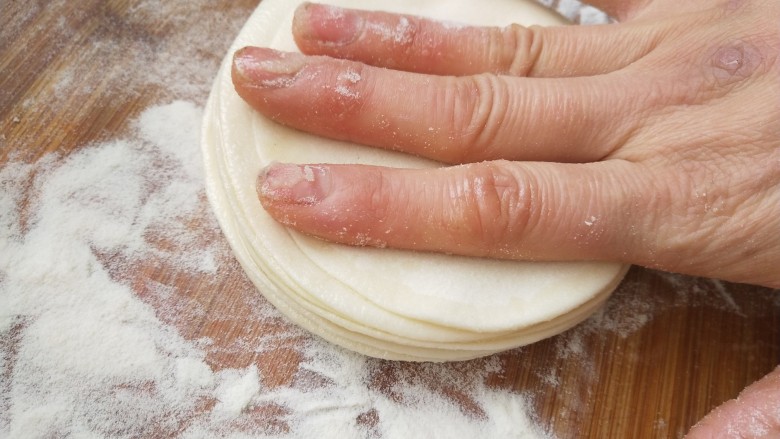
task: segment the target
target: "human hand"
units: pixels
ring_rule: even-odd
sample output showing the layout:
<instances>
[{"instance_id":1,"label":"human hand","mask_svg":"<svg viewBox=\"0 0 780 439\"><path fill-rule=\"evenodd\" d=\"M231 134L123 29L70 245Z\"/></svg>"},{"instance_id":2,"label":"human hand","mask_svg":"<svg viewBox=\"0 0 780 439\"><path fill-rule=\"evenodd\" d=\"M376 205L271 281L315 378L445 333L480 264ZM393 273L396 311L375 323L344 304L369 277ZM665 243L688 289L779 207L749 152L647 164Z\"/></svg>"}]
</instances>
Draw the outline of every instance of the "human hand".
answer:
<instances>
[{"instance_id":1,"label":"human hand","mask_svg":"<svg viewBox=\"0 0 780 439\"><path fill-rule=\"evenodd\" d=\"M294 30L300 49L310 57L251 47L236 53L232 76L238 93L262 113L286 125L328 137L408 152L459 166L432 170L404 170L348 165L271 165L257 182L261 202L272 216L296 229L334 241L503 258L570 260L609 260L780 288L780 89L777 54L780 47L780 4L765 0L695 0L682 3L665 0L593 0L594 4L620 20L620 24L586 27L485 29L444 25L422 19L379 13L357 13L313 5L303 6L296 15ZM691 431L691 437L716 437L726 431L747 436L762 430L767 437L780 432L778 369L711 414Z\"/></svg>"},{"instance_id":2,"label":"human hand","mask_svg":"<svg viewBox=\"0 0 780 439\"><path fill-rule=\"evenodd\" d=\"M596 26L478 28L452 26L413 17L374 12L357 12L310 4L301 6L294 20L294 35L301 50L309 56L248 47L234 55L233 78L237 92L260 112L286 125L324 136L412 153L457 166L431 170L407 170L351 165L315 165L307 178L300 166L276 164L269 167L257 183L261 202L273 217L301 231L333 241L509 259L552 260L606 260L780 288L780 66L777 59L780 48L780 4L767 0L697 0L681 3L668 0L592 1L622 23Z\"/></svg>"},{"instance_id":3,"label":"human hand","mask_svg":"<svg viewBox=\"0 0 780 439\"><path fill-rule=\"evenodd\" d=\"M711 439L716 438L775 438L780 436L780 366L756 383L749 386L735 399L728 401L715 409L692 428L687 437L688 439L707 438Z\"/></svg>"}]
</instances>

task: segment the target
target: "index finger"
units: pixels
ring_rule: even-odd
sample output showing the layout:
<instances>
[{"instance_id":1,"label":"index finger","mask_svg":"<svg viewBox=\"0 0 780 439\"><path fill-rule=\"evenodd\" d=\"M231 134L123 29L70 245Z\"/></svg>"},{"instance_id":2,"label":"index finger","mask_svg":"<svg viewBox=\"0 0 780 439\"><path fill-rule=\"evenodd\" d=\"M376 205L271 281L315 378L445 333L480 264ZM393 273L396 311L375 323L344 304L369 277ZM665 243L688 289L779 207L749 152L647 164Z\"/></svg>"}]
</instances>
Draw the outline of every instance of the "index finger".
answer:
<instances>
[{"instance_id":1,"label":"index finger","mask_svg":"<svg viewBox=\"0 0 780 439\"><path fill-rule=\"evenodd\" d=\"M233 81L238 94L258 111L282 124L325 137L405 152L447 163L459 163L498 159L580 162L601 160L620 146L633 127L632 108L639 100L634 98L636 78L620 74L581 78L514 78L487 74L454 78L382 69L354 62L248 47L236 53L233 66Z\"/></svg>"}]
</instances>

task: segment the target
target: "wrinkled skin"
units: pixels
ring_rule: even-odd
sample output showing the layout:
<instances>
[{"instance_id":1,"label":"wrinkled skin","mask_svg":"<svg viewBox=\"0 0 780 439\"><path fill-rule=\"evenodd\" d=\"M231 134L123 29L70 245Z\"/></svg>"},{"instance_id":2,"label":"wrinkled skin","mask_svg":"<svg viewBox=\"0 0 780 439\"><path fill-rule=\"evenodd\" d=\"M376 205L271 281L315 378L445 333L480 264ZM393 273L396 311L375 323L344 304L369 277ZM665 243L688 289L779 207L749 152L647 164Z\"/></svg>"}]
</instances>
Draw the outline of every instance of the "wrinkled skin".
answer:
<instances>
[{"instance_id":1,"label":"wrinkled skin","mask_svg":"<svg viewBox=\"0 0 780 439\"><path fill-rule=\"evenodd\" d=\"M374 245L504 259L618 261L664 270L780 288L780 2L773 0L592 0L620 23L598 26L477 28L446 25L420 18L377 12L355 12L306 3L296 11L293 32L303 55L260 48L243 48L234 57L233 78L237 92L260 112L282 124L327 137L410 153L454 165L434 170L405 170L353 165L272 165L258 178L258 193L263 206L273 217L306 233L346 244ZM753 413L771 438L780 434L780 374L777 370L710 415L691 432L692 437L717 437L730 425L736 433L723 437L753 437L740 420Z\"/></svg>"}]
</instances>

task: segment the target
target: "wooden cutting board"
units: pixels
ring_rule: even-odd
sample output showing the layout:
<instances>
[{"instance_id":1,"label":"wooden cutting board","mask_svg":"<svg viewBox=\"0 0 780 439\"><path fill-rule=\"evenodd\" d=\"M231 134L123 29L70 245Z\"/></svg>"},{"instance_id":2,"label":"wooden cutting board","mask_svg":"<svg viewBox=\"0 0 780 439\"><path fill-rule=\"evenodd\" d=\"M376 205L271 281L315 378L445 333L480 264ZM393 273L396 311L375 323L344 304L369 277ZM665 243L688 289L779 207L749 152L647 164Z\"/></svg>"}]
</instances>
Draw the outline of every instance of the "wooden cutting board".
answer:
<instances>
[{"instance_id":1,"label":"wooden cutting board","mask_svg":"<svg viewBox=\"0 0 780 439\"><path fill-rule=\"evenodd\" d=\"M714 406L736 396L741 389L772 370L780 361L780 303L777 292L761 288L665 274L634 267L600 315L564 335L497 356L504 371L491 375L490 386L532 394L532 408L539 423L561 438L590 437L679 437ZM0 4L0 165L13 161L33 162L52 152L62 159L75 150L128 133L132 121L148 106L182 98L203 105L217 66L241 25L258 1L211 1L170 0L150 9L149 2L127 0L31 1L6 0ZM238 265L228 259L217 277L171 271L156 263L140 264L127 281L143 299L149 281L171 286L175 302L183 307L199 305L204 311L196 318L167 320L187 339L211 338L207 360L214 369L258 365L268 385L284 385L292 380L300 358L291 340L279 341L275 348L260 353L235 349L235 341L264 337L275 329L252 318L251 302L240 296L252 291ZM219 17L217 29L203 29L209 38L187 40L205 13ZM203 45L185 52L198 57L203 69L180 69L176 61L186 44ZM172 63L169 77L147 78L143 63ZM400 369L414 372L418 365L379 362L387 373L378 380L393 380ZM218 230L207 230L203 236L227 248ZM171 304L148 299L160 311ZM206 224L195 217L190 224L196 229ZM138 45L155 50L139 53Z\"/></svg>"}]
</instances>

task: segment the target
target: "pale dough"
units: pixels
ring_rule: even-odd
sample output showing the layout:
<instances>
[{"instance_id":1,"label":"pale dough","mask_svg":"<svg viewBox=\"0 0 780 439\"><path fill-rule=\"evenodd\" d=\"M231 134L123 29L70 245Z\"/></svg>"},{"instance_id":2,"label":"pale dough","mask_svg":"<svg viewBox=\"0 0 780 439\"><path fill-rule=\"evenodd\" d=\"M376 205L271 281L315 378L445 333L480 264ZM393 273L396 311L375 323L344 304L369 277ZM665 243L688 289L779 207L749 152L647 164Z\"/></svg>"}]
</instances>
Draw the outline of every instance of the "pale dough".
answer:
<instances>
[{"instance_id":1,"label":"pale dough","mask_svg":"<svg viewBox=\"0 0 780 439\"><path fill-rule=\"evenodd\" d=\"M254 111L235 93L230 76L230 62L234 51L249 44L291 51L296 50L290 31L293 13L302 0L264 0L248 21L231 48L216 79L204 117L203 143L208 195L221 227L239 261L258 290L291 320L330 341L367 355L390 359L425 361L462 360L486 355L556 335L585 319L601 305L625 274L626 266L608 263L529 263L502 261L335 245L297 233L278 224L264 211L257 198L254 181L262 168L273 161L300 163L360 163L415 168L438 166L433 162L401 154L318 138L274 124ZM345 7L382 10L430 16L449 21L489 25L562 23L560 18L536 4L522 0L492 0L488 3L471 0L336 0L329 3Z\"/></svg>"}]
</instances>

